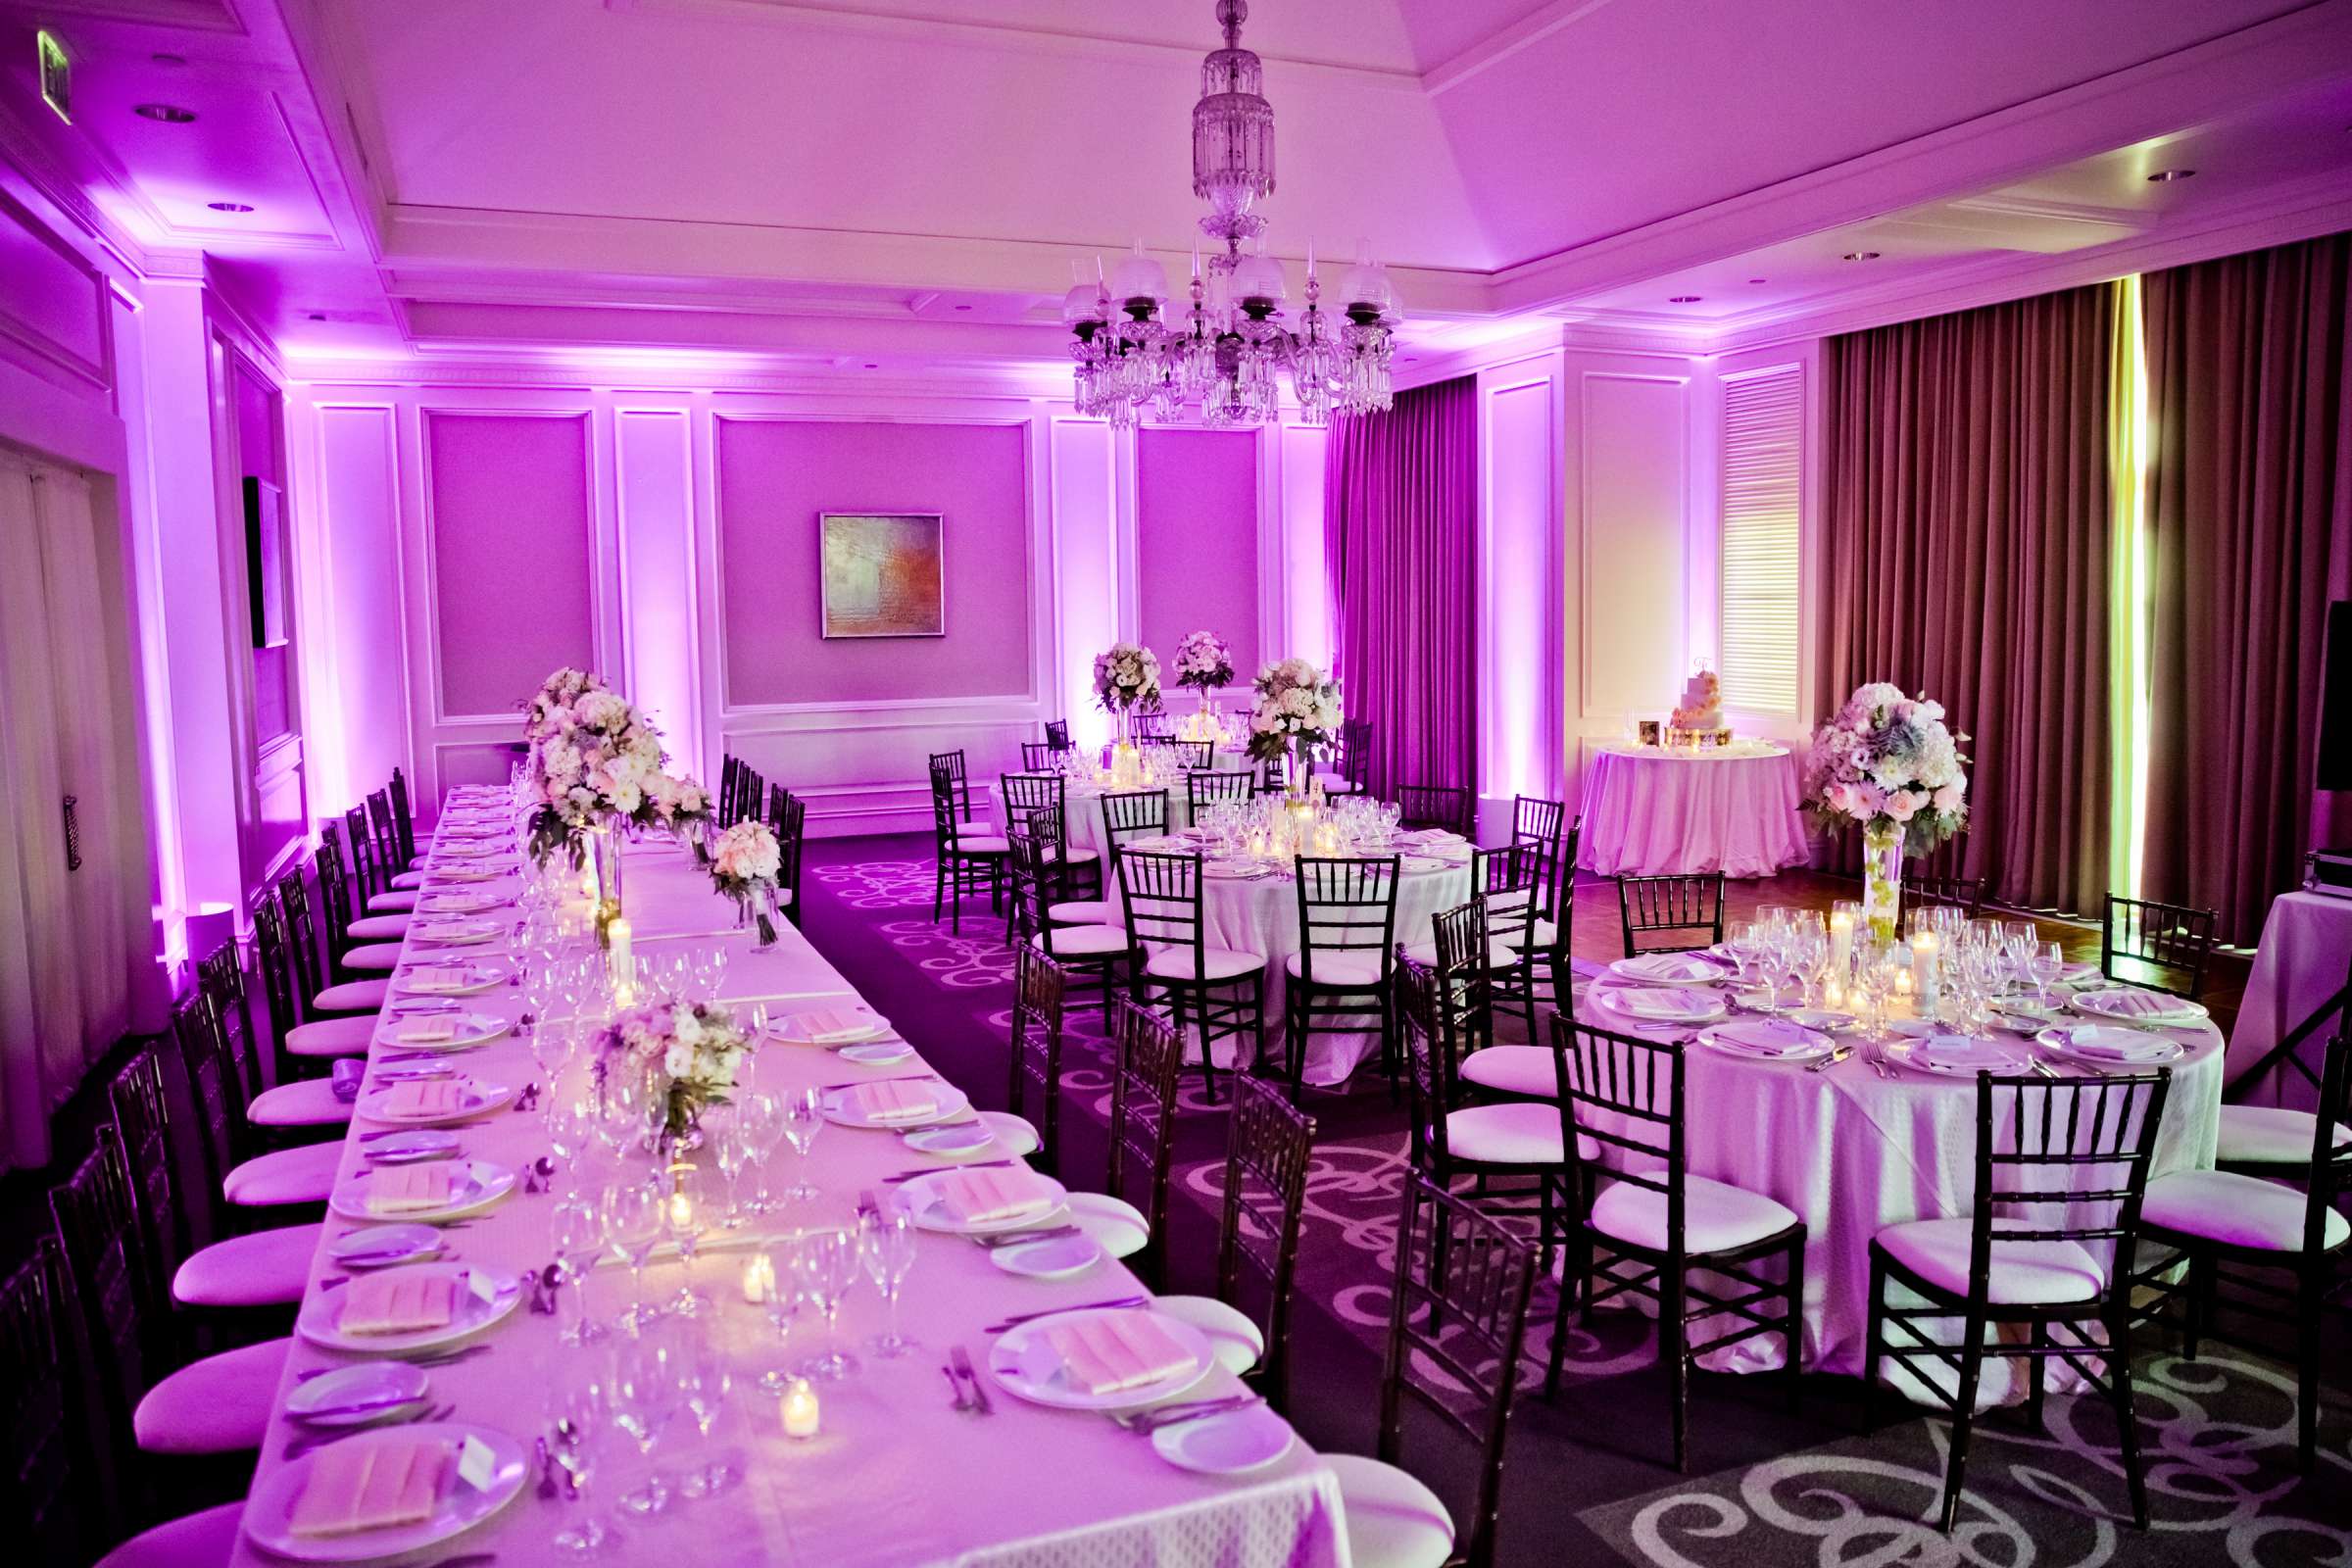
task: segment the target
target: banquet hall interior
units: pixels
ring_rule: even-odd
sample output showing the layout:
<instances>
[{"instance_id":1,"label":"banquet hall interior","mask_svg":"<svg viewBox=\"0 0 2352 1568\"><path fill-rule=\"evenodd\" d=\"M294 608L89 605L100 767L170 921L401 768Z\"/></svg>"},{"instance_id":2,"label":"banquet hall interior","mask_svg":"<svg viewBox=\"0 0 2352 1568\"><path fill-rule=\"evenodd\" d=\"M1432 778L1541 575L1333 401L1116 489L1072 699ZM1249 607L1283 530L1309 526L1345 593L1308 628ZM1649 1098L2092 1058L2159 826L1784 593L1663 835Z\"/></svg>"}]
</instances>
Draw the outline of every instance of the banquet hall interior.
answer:
<instances>
[{"instance_id":1,"label":"banquet hall interior","mask_svg":"<svg viewBox=\"0 0 2352 1568\"><path fill-rule=\"evenodd\" d=\"M43 1565L943 1564L1195 1568L2347 1563L2352 1544L2352 0L85 0L0 1L0 1528Z\"/></svg>"}]
</instances>

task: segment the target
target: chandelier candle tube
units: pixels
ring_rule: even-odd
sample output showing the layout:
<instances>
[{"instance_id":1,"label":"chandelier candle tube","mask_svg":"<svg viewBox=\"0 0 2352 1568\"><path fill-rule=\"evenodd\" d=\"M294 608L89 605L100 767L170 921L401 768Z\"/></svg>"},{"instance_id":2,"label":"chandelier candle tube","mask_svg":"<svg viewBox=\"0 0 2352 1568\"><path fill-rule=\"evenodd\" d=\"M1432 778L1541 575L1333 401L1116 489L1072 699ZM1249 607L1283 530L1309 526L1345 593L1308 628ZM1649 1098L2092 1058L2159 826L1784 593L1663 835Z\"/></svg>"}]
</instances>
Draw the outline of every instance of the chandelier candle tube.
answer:
<instances>
[{"instance_id":1,"label":"chandelier candle tube","mask_svg":"<svg viewBox=\"0 0 2352 1568\"><path fill-rule=\"evenodd\" d=\"M1834 906L1829 921L1830 968L1833 973L1842 973L1850 966L1857 907L1848 902L1841 901Z\"/></svg>"},{"instance_id":2,"label":"chandelier candle tube","mask_svg":"<svg viewBox=\"0 0 2352 1568\"><path fill-rule=\"evenodd\" d=\"M607 930L610 972L617 989L633 985L634 967L631 926L625 917L615 917L610 923Z\"/></svg>"},{"instance_id":3,"label":"chandelier candle tube","mask_svg":"<svg viewBox=\"0 0 2352 1568\"><path fill-rule=\"evenodd\" d=\"M1914 933L1910 940L1912 955L1912 969L1915 975L1920 1017L1931 1020L1937 1018L1939 1001L1939 940L1935 932L1924 929Z\"/></svg>"}]
</instances>

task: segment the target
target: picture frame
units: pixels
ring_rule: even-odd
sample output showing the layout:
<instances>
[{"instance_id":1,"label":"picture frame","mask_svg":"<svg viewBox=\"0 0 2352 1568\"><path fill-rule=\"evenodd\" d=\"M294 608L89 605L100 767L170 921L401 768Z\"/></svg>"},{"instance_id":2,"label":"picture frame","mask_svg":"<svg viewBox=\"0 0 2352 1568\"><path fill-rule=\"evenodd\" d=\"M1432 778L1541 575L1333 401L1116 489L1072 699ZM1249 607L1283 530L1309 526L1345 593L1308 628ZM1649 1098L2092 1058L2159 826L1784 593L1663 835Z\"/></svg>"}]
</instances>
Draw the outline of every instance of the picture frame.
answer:
<instances>
[{"instance_id":1,"label":"picture frame","mask_svg":"<svg viewBox=\"0 0 2352 1568\"><path fill-rule=\"evenodd\" d=\"M818 514L820 631L825 640L946 636L944 551L944 513L829 512Z\"/></svg>"}]
</instances>

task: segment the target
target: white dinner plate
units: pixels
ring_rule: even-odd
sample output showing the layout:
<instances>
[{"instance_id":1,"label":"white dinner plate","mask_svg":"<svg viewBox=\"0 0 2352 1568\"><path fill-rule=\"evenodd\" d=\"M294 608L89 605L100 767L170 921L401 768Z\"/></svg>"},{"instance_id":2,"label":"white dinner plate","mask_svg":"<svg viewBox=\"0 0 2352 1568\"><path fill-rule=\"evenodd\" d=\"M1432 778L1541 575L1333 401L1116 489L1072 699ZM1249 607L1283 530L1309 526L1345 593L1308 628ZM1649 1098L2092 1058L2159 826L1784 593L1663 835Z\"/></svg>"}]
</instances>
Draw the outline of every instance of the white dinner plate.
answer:
<instances>
[{"instance_id":1,"label":"white dinner plate","mask_svg":"<svg viewBox=\"0 0 2352 1568\"><path fill-rule=\"evenodd\" d=\"M432 1518L415 1525L327 1537L295 1537L288 1527L293 1507L309 1478L317 1451L289 1462L270 1474L254 1493L242 1516L245 1535L260 1548L290 1560L319 1563L359 1563L421 1551L448 1542L493 1516L521 1491L529 1469L525 1446L518 1439L471 1424L439 1423L402 1426L346 1438L338 1446L444 1437L451 1446L451 1461L445 1466L439 1503ZM458 1474L457 1456L466 1437L476 1438L492 1451L493 1463L488 1485L477 1490Z\"/></svg>"},{"instance_id":2,"label":"white dinner plate","mask_svg":"<svg viewBox=\"0 0 2352 1568\"><path fill-rule=\"evenodd\" d=\"M1213 1475L1232 1475L1257 1471L1282 1459L1296 1444L1296 1434L1288 1423L1262 1401L1191 1420L1178 1421L1155 1428L1150 1437L1154 1450L1164 1461L1185 1470Z\"/></svg>"},{"instance_id":3,"label":"white dinner plate","mask_svg":"<svg viewBox=\"0 0 2352 1568\"><path fill-rule=\"evenodd\" d=\"M488 1084L465 1080L466 1093L460 1108L446 1113L404 1116L386 1115L384 1107L390 1089L363 1094L355 1104L355 1113L360 1117L392 1125L436 1126L465 1121L497 1109L513 1099L515 1090L511 1084Z\"/></svg>"},{"instance_id":4,"label":"white dinner plate","mask_svg":"<svg viewBox=\"0 0 2352 1568\"><path fill-rule=\"evenodd\" d=\"M1420 856L1406 856L1400 858L1400 870L1412 873L1427 873L1446 870L1452 863L1443 858Z\"/></svg>"},{"instance_id":5,"label":"white dinner plate","mask_svg":"<svg viewBox=\"0 0 2352 1568\"><path fill-rule=\"evenodd\" d=\"M416 1020L398 1018L389 1020L377 1033L380 1045L402 1052L454 1053L479 1048L505 1036L512 1026L507 1020L492 1013L461 1013L448 1019L454 1025L451 1039L441 1041L408 1040L399 1037L403 1025ZM449 1017L444 1013L429 1013L418 1016L434 1018Z\"/></svg>"},{"instance_id":6,"label":"white dinner plate","mask_svg":"<svg viewBox=\"0 0 2352 1568\"><path fill-rule=\"evenodd\" d=\"M883 1121L868 1120L849 1106L849 1090L825 1091L820 1100L822 1114L836 1125L866 1130L897 1130L933 1125L960 1118L969 1107L969 1099L961 1090L942 1080L935 1091L937 1104L930 1114L914 1118Z\"/></svg>"},{"instance_id":7,"label":"white dinner plate","mask_svg":"<svg viewBox=\"0 0 2352 1568\"><path fill-rule=\"evenodd\" d=\"M980 1154L996 1147L997 1141L993 1130L984 1122L975 1120L970 1122L953 1122L911 1130L902 1135L902 1142L910 1150L941 1157L956 1157Z\"/></svg>"},{"instance_id":8,"label":"white dinner plate","mask_svg":"<svg viewBox=\"0 0 2352 1568\"><path fill-rule=\"evenodd\" d=\"M513 900L485 893L444 893L424 894L417 902L415 912L425 917L451 917L475 914L510 905Z\"/></svg>"},{"instance_id":9,"label":"white dinner plate","mask_svg":"<svg viewBox=\"0 0 2352 1568\"><path fill-rule=\"evenodd\" d=\"M2099 1023L2051 1026L2034 1034L2035 1043L2057 1055L2102 1068L2133 1068L2159 1065L2180 1059L2186 1052L2182 1043L2170 1037Z\"/></svg>"},{"instance_id":10,"label":"white dinner plate","mask_svg":"<svg viewBox=\"0 0 2352 1568\"><path fill-rule=\"evenodd\" d=\"M912 1046L901 1038L841 1047L837 1053L842 1059L864 1065L890 1065L909 1059L914 1054Z\"/></svg>"},{"instance_id":11,"label":"white dinner plate","mask_svg":"<svg viewBox=\"0 0 2352 1568\"><path fill-rule=\"evenodd\" d=\"M382 1138L361 1143L360 1148L365 1157L375 1164L398 1164L451 1156L459 1151L460 1144L456 1134L441 1129L420 1129L395 1133Z\"/></svg>"},{"instance_id":12,"label":"white dinner plate","mask_svg":"<svg viewBox=\"0 0 2352 1568\"><path fill-rule=\"evenodd\" d=\"M1093 1267L1104 1254L1101 1244L1089 1234L1083 1233L1046 1237L1033 1242L996 1246L988 1250L990 1261L1000 1269L1017 1276L1045 1280L1058 1280L1073 1277Z\"/></svg>"},{"instance_id":13,"label":"white dinner plate","mask_svg":"<svg viewBox=\"0 0 2352 1568\"><path fill-rule=\"evenodd\" d=\"M318 1427L360 1426L390 1418L423 1401L429 1381L424 1369L402 1361L369 1361L339 1367L298 1384L285 1401L289 1416Z\"/></svg>"},{"instance_id":14,"label":"white dinner plate","mask_svg":"<svg viewBox=\"0 0 2352 1568\"><path fill-rule=\"evenodd\" d=\"M443 1250L445 1235L435 1227L420 1223L369 1224L328 1241L326 1252L340 1266L352 1269L369 1269L396 1266L427 1259Z\"/></svg>"},{"instance_id":15,"label":"white dinner plate","mask_svg":"<svg viewBox=\"0 0 2352 1568\"><path fill-rule=\"evenodd\" d=\"M358 1221L394 1221L413 1224L430 1224L461 1217L491 1205L514 1189L518 1175L514 1168L493 1161L474 1159L460 1167L453 1164L450 1200L442 1206L426 1209L408 1209L382 1214L370 1212L365 1203L369 1187L366 1174L335 1189L329 1200L330 1210L341 1217Z\"/></svg>"},{"instance_id":16,"label":"white dinner plate","mask_svg":"<svg viewBox=\"0 0 2352 1568\"><path fill-rule=\"evenodd\" d=\"M410 940L422 946L441 947L478 946L497 940L505 935L507 928L499 922L474 918L465 918L430 924L413 923L408 934Z\"/></svg>"},{"instance_id":17,"label":"white dinner plate","mask_svg":"<svg viewBox=\"0 0 2352 1568\"><path fill-rule=\"evenodd\" d=\"M1596 986L1590 988L1587 995L1614 1017L1644 1027L1685 1027L1701 1025L1725 1017L1729 1004L1722 993L1691 988L1612 987ZM1667 1011L1671 1007L1690 1007L1690 1011ZM1644 997L1657 1000L1643 1002Z\"/></svg>"},{"instance_id":18,"label":"white dinner plate","mask_svg":"<svg viewBox=\"0 0 2352 1568\"><path fill-rule=\"evenodd\" d=\"M1207 877L1226 880L1256 880L1273 874L1273 868L1253 862L1242 861L1208 861L1203 864L1203 874Z\"/></svg>"},{"instance_id":19,"label":"white dinner plate","mask_svg":"<svg viewBox=\"0 0 2352 1568\"><path fill-rule=\"evenodd\" d=\"M2070 998L2070 1004L2076 1011L2094 1018L2126 1024L2173 1027L2199 1022L2208 1017L2208 1010L2203 1004L2187 999L2170 997L2136 988L2111 987L2082 992ZM2142 1004L2125 1002L2119 999L2153 997L2167 1004L2160 1012L2143 1012L2128 1010Z\"/></svg>"},{"instance_id":20,"label":"white dinner plate","mask_svg":"<svg viewBox=\"0 0 2352 1568\"><path fill-rule=\"evenodd\" d=\"M455 973L462 970L466 977L462 982L448 985L421 985L405 975L396 982L396 989L409 994L441 997L452 997L478 994L500 985L506 977L504 970L496 965L473 960L465 960L447 963L423 963L416 967L446 970Z\"/></svg>"},{"instance_id":21,"label":"white dinner plate","mask_svg":"<svg viewBox=\"0 0 2352 1568\"><path fill-rule=\"evenodd\" d=\"M310 1294L297 1318L297 1332L307 1341L330 1349L355 1353L398 1354L446 1347L488 1329L512 1313L522 1299L521 1279L459 1262L409 1264L415 1272L444 1272L458 1279L451 1322L441 1328L390 1334L347 1334L337 1326L343 1302L348 1299L351 1288ZM492 1294L487 1300L469 1285L468 1276L478 1273L488 1282Z\"/></svg>"},{"instance_id":22,"label":"white dinner plate","mask_svg":"<svg viewBox=\"0 0 2352 1568\"><path fill-rule=\"evenodd\" d=\"M1179 1395L1200 1381L1217 1362L1205 1337L1194 1326L1164 1314L1152 1313L1155 1323L1192 1355L1192 1365L1152 1384L1100 1395L1078 1390L1064 1381L1060 1359L1045 1336L1047 1330L1056 1325L1133 1308L1095 1308L1055 1314L1017 1325L992 1343L985 1360L995 1381L1007 1392L1027 1401L1057 1408L1097 1411L1145 1405Z\"/></svg>"},{"instance_id":23,"label":"white dinner plate","mask_svg":"<svg viewBox=\"0 0 2352 1568\"><path fill-rule=\"evenodd\" d=\"M1690 987L1714 985L1730 978L1730 968L1702 952L1646 954L1612 961L1607 967L1610 975L1642 985Z\"/></svg>"},{"instance_id":24,"label":"white dinner plate","mask_svg":"<svg viewBox=\"0 0 2352 1568\"><path fill-rule=\"evenodd\" d=\"M892 1199L921 1229L948 1234L985 1236L1037 1227L1061 1212L1067 1196L1066 1188L1054 1178L1031 1171L1026 1175L1046 1201L1012 1218L963 1225L948 1213L940 1200L945 1177L960 1173L957 1167L914 1177L897 1186Z\"/></svg>"},{"instance_id":25,"label":"white dinner plate","mask_svg":"<svg viewBox=\"0 0 2352 1568\"><path fill-rule=\"evenodd\" d=\"M1785 1011L1782 1016L1804 1027L1838 1034L1849 1032L1858 1026L1858 1020L1853 1014L1838 1010L1801 1008Z\"/></svg>"}]
</instances>

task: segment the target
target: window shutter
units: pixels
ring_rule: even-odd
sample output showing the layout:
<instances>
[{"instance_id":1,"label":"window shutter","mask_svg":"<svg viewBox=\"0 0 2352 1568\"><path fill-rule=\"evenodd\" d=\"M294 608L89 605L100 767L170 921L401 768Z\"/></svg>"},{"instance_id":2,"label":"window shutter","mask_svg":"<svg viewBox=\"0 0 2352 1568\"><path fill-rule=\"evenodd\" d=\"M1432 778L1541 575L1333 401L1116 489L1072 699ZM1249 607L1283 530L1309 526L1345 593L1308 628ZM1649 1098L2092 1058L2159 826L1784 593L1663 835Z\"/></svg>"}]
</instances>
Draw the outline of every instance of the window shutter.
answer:
<instances>
[{"instance_id":1,"label":"window shutter","mask_svg":"<svg viewBox=\"0 0 2352 1568\"><path fill-rule=\"evenodd\" d=\"M1724 705L1737 711L1793 714L1798 697L1802 368L1788 365L1740 377L1725 384L1723 446L1722 550L1719 670Z\"/></svg>"}]
</instances>

